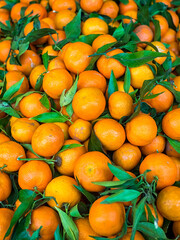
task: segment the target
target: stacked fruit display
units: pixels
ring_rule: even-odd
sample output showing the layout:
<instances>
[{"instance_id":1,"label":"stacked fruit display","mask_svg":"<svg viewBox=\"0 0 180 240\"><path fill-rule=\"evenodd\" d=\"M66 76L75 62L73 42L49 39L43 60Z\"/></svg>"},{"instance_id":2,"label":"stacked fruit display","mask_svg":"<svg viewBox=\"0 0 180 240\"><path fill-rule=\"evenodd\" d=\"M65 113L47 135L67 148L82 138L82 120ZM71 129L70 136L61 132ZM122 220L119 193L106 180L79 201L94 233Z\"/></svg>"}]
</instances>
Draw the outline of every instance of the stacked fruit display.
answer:
<instances>
[{"instance_id":1,"label":"stacked fruit display","mask_svg":"<svg viewBox=\"0 0 180 240\"><path fill-rule=\"evenodd\" d=\"M179 28L180 4L179 0L79 0L19 0L0 0L0 175L0 240L54 240L88 240L92 239L103 240L109 239L122 240L153 240L180 239L180 63L180 32Z\"/></svg>"}]
</instances>

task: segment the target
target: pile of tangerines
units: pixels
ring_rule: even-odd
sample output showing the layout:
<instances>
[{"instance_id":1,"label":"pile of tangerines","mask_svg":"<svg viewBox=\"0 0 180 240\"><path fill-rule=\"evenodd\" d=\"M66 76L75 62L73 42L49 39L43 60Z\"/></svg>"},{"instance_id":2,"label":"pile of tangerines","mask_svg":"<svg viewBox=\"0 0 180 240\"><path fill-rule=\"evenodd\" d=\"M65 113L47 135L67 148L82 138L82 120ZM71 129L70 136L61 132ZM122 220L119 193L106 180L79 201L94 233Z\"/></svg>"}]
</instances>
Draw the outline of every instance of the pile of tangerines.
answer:
<instances>
[{"instance_id":1,"label":"pile of tangerines","mask_svg":"<svg viewBox=\"0 0 180 240\"><path fill-rule=\"evenodd\" d=\"M78 0L0 0L0 176L0 240L39 240L88 240L92 239L103 240L109 239L126 240L151 240L180 239L180 63L180 27L179 23L180 9L178 0Z\"/></svg>"}]
</instances>

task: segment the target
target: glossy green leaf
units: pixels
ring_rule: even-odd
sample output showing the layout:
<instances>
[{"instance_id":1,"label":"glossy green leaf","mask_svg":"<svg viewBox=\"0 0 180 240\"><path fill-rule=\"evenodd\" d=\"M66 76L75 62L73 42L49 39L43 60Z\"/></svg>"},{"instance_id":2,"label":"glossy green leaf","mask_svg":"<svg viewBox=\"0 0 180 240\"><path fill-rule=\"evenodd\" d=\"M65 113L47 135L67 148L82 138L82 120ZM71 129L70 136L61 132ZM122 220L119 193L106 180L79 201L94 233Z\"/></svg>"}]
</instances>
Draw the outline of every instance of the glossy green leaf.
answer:
<instances>
[{"instance_id":1,"label":"glossy green leaf","mask_svg":"<svg viewBox=\"0 0 180 240\"><path fill-rule=\"evenodd\" d=\"M28 232L27 231L26 225L25 221L26 223L26 219L25 217L23 218L22 219L18 224L17 223L13 231L13 233L11 237L11 240L30 240L30 236Z\"/></svg>"},{"instance_id":2,"label":"glossy green leaf","mask_svg":"<svg viewBox=\"0 0 180 240\"><path fill-rule=\"evenodd\" d=\"M151 99L155 98L165 92L161 92L156 94L148 93L144 98L143 96L143 100L147 99Z\"/></svg>"},{"instance_id":3,"label":"glossy green leaf","mask_svg":"<svg viewBox=\"0 0 180 240\"><path fill-rule=\"evenodd\" d=\"M113 69L111 72L110 80L109 78L108 91L108 99L111 95L111 94L119 90L118 89L117 81L114 74Z\"/></svg>"},{"instance_id":4,"label":"glossy green leaf","mask_svg":"<svg viewBox=\"0 0 180 240\"><path fill-rule=\"evenodd\" d=\"M130 240L134 240L134 237L137 230L137 228L139 224L141 218L145 210L145 209L146 197L145 197L141 199L139 203L135 206L132 207L136 209L133 210L133 223L132 232Z\"/></svg>"},{"instance_id":5,"label":"glossy green leaf","mask_svg":"<svg viewBox=\"0 0 180 240\"><path fill-rule=\"evenodd\" d=\"M5 78L5 74L8 73L4 70L0 70L0 80L3 80Z\"/></svg>"},{"instance_id":6,"label":"glossy green leaf","mask_svg":"<svg viewBox=\"0 0 180 240\"><path fill-rule=\"evenodd\" d=\"M129 92L131 81L131 76L129 68L127 67L126 69L124 81L124 90L126 93L130 93Z\"/></svg>"},{"instance_id":7,"label":"glossy green leaf","mask_svg":"<svg viewBox=\"0 0 180 240\"><path fill-rule=\"evenodd\" d=\"M18 194L19 188L18 190L17 176L13 174L11 174L9 175L12 183L12 190L10 196L8 198L8 203L14 205L16 201L18 198Z\"/></svg>"},{"instance_id":8,"label":"glossy green leaf","mask_svg":"<svg viewBox=\"0 0 180 240\"><path fill-rule=\"evenodd\" d=\"M96 182L91 182L97 185L106 187L111 188L117 187L126 182L126 180L122 181L110 181Z\"/></svg>"},{"instance_id":9,"label":"glossy green leaf","mask_svg":"<svg viewBox=\"0 0 180 240\"><path fill-rule=\"evenodd\" d=\"M40 232L42 228L42 226L34 232L31 237L30 240L36 240L40 238Z\"/></svg>"},{"instance_id":10,"label":"glossy green leaf","mask_svg":"<svg viewBox=\"0 0 180 240\"><path fill-rule=\"evenodd\" d=\"M137 230L144 234L145 236L155 239L167 240L167 238L163 230L159 227L155 228L154 224L149 222L139 222L137 226Z\"/></svg>"},{"instance_id":11,"label":"glossy green leaf","mask_svg":"<svg viewBox=\"0 0 180 240\"><path fill-rule=\"evenodd\" d=\"M120 167L118 165L118 167L113 165L109 163L108 162L108 166L110 170L114 175L115 176L121 181L128 180L132 178L132 176L130 175L124 170Z\"/></svg>"},{"instance_id":12,"label":"glossy green leaf","mask_svg":"<svg viewBox=\"0 0 180 240\"><path fill-rule=\"evenodd\" d=\"M25 198L27 199L23 201L14 213L14 214L9 227L5 235L5 237L9 236L10 232L13 227L24 214L28 212L30 208L31 208L34 201L35 196L36 198L36 194L34 191L31 196Z\"/></svg>"},{"instance_id":13,"label":"glossy green leaf","mask_svg":"<svg viewBox=\"0 0 180 240\"><path fill-rule=\"evenodd\" d=\"M147 5L143 6L138 10L137 19L138 17L138 22L140 22L143 26L143 24L145 25L149 25L150 16L149 15L149 6Z\"/></svg>"},{"instance_id":14,"label":"glossy green leaf","mask_svg":"<svg viewBox=\"0 0 180 240\"><path fill-rule=\"evenodd\" d=\"M54 48L56 49L60 49L66 44L69 42L76 40L80 35L81 31L81 9L80 9L77 14L72 21L68 23L65 27L66 39L63 40L57 43Z\"/></svg>"},{"instance_id":15,"label":"glossy green leaf","mask_svg":"<svg viewBox=\"0 0 180 240\"><path fill-rule=\"evenodd\" d=\"M23 78L13 85L7 90L6 91L3 96L2 100L10 100L10 99L20 88L24 80L24 76Z\"/></svg>"},{"instance_id":16,"label":"glossy green leaf","mask_svg":"<svg viewBox=\"0 0 180 240\"><path fill-rule=\"evenodd\" d=\"M60 231L60 226L58 225L54 234L54 239L57 240L63 240L63 238Z\"/></svg>"},{"instance_id":17,"label":"glossy green leaf","mask_svg":"<svg viewBox=\"0 0 180 240\"><path fill-rule=\"evenodd\" d=\"M156 79L152 79L154 80L145 80L143 83L143 85L141 89L140 90L140 98L143 99L148 92L149 92L155 87Z\"/></svg>"},{"instance_id":18,"label":"glossy green leaf","mask_svg":"<svg viewBox=\"0 0 180 240\"><path fill-rule=\"evenodd\" d=\"M82 35L76 40L82 42L83 42L87 44L92 45L93 41L99 36L101 35L99 34L91 34L89 35Z\"/></svg>"},{"instance_id":19,"label":"glossy green leaf","mask_svg":"<svg viewBox=\"0 0 180 240\"><path fill-rule=\"evenodd\" d=\"M132 67L138 67L144 64L153 60L157 57L164 57L168 55L164 53L150 51L144 50L145 51L141 51L133 53L121 53L113 56L111 57L117 60L122 64L125 66Z\"/></svg>"},{"instance_id":20,"label":"glossy green leaf","mask_svg":"<svg viewBox=\"0 0 180 240\"><path fill-rule=\"evenodd\" d=\"M79 237L79 233L76 225L70 216L68 216L65 212L60 209L56 207L55 208L57 211L60 217L62 225L63 225L64 230L66 233L66 235L67 239L72 240L77 240Z\"/></svg>"},{"instance_id":21,"label":"glossy green leaf","mask_svg":"<svg viewBox=\"0 0 180 240\"><path fill-rule=\"evenodd\" d=\"M69 213L71 217L82 218L82 217L87 215L88 213L88 209L85 203L84 202L80 202L77 204L72 208L71 209Z\"/></svg>"},{"instance_id":22,"label":"glossy green leaf","mask_svg":"<svg viewBox=\"0 0 180 240\"><path fill-rule=\"evenodd\" d=\"M22 146L34 154L38 157L40 157L38 154L33 151L32 146L31 144L27 144L23 143L25 144L21 144Z\"/></svg>"},{"instance_id":23,"label":"glossy green leaf","mask_svg":"<svg viewBox=\"0 0 180 240\"><path fill-rule=\"evenodd\" d=\"M162 16L165 17L168 23L169 27L170 28L176 31L176 26L174 24L173 19L171 15L168 11L164 11L163 13L162 11Z\"/></svg>"},{"instance_id":24,"label":"glossy green leaf","mask_svg":"<svg viewBox=\"0 0 180 240\"><path fill-rule=\"evenodd\" d=\"M66 111L69 117L72 117L73 113L74 113L72 105L72 102L66 106Z\"/></svg>"},{"instance_id":25,"label":"glossy green leaf","mask_svg":"<svg viewBox=\"0 0 180 240\"><path fill-rule=\"evenodd\" d=\"M19 58L27 49L28 51L29 46L29 42L24 42L26 43L22 43L18 44L19 51L18 56Z\"/></svg>"},{"instance_id":26,"label":"glossy green leaf","mask_svg":"<svg viewBox=\"0 0 180 240\"><path fill-rule=\"evenodd\" d=\"M41 91L40 90L42 86L44 75L44 73L42 73L42 75L41 73L37 79L35 86L35 90L37 91Z\"/></svg>"},{"instance_id":27,"label":"glossy green leaf","mask_svg":"<svg viewBox=\"0 0 180 240\"><path fill-rule=\"evenodd\" d=\"M121 190L120 190L116 193L110 196L103 201L102 200L102 205L103 203L106 204L118 202L126 202L131 201L135 199L140 196L141 192L131 189L123 189Z\"/></svg>"},{"instance_id":28,"label":"glossy green leaf","mask_svg":"<svg viewBox=\"0 0 180 240\"><path fill-rule=\"evenodd\" d=\"M156 116L156 109L155 108L151 108L150 105L149 105L145 102L141 102L140 104L140 108L141 112L146 113L144 114L149 114L149 112L152 117Z\"/></svg>"},{"instance_id":29,"label":"glossy green leaf","mask_svg":"<svg viewBox=\"0 0 180 240\"><path fill-rule=\"evenodd\" d=\"M77 76L75 81L70 89L65 93L66 89L65 91L64 89L60 97L60 105L61 107L66 106L71 103L75 94L77 90L77 85L79 77Z\"/></svg>"},{"instance_id":30,"label":"glossy green leaf","mask_svg":"<svg viewBox=\"0 0 180 240\"><path fill-rule=\"evenodd\" d=\"M11 116L13 116L19 118L20 118L20 116L16 110L12 108L10 104L8 102L4 101L1 101L0 99L0 111L4 112Z\"/></svg>"},{"instance_id":31,"label":"glossy green leaf","mask_svg":"<svg viewBox=\"0 0 180 240\"><path fill-rule=\"evenodd\" d=\"M94 131L95 130L92 130L88 145L88 151L98 151L104 153L104 151L102 145L100 141L96 135Z\"/></svg>"},{"instance_id":32,"label":"glossy green leaf","mask_svg":"<svg viewBox=\"0 0 180 240\"><path fill-rule=\"evenodd\" d=\"M41 103L46 109L50 109L50 103L48 98L46 94L44 94L40 100Z\"/></svg>"},{"instance_id":33,"label":"glossy green leaf","mask_svg":"<svg viewBox=\"0 0 180 240\"><path fill-rule=\"evenodd\" d=\"M173 86L170 82L168 82L162 81L164 82L159 82L159 84L163 86L173 93L175 98L178 104L179 102L180 104L180 91L176 91Z\"/></svg>"},{"instance_id":34,"label":"glossy green leaf","mask_svg":"<svg viewBox=\"0 0 180 240\"><path fill-rule=\"evenodd\" d=\"M30 91L26 93L18 96L15 103L15 107L17 107L19 103L25 96L29 96L31 94L35 92L36 91Z\"/></svg>"},{"instance_id":35,"label":"glossy green leaf","mask_svg":"<svg viewBox=\"0 0 180 240\"><path fill-rule=\"evenodd\" d=\"M158 20L153 19L152 21L154 25L155 29L154 40L156 41L160 41L161 39L161 32L160 25Z\"/></svg>"},{"instance_id":36,"label":"glossy green leaf","mask_svg":"<svg viewBox=\"0 0 180 240\"><path fill-rule=\"evenodd\" d=\"M171 73L172 69L172 61L170 53L168 51L167 55L168 55L164 63L163 62L163 67L166 72L168 71L169 74L168 75Z\"/></svg>"},{"instance_id":37,"label":"glossy green leaf","mask_svg":"<svg viewBox=\"0 0 180 240\"><path fill-rule=\"evenodd\" d=\"M40 38L44 37L44 36L56 33L57 32L53 29L49 28L41 28L43 29L34 30L29 33L28 34L25 39L24 43L30 42L28 43L30 43L35 41L39 39Z\"/></svg>"},{"instance_id":38,"label":"glossy green leaf","mask_svg":"<svg viewBox=\"0 0 180 240\"><path fill-rule=\"evenodd\" d=\"M167 6L162 2L157 2L156 4L156 2L152 4L149 8L149 14L152 16L156 15L160 13L161 13L167 9Z\"/></svg>"},{"instance_id":39,"label":"glossy green leaf","mask_svg":"<svg viewBox=\"0 0 180 240\"><path fill-rule=\"evenodd\" d=\"M67 40L69 38L73 40L77 39L80 35L81 31L81 9L80 9L74 19L66 25L65 30Z\"/></svg>"},{"instance_id":40,"label":"glossy green leaf","mask_svg":"<svg viewBox=\"0 0 180 240\"><path fill-rule=\"evenodd\" d=\"M31 119L44 123L62 122L66 122L67 120L67 119L63 114L56 112L47 112L49 113L44 113L36 116L32 118Z\"/></svg>"},{"instance_id":41,"label":"glossy green leaf","mask_svg":"<svg viewBox=\"0 0 180 240\"><path fill-rule=\"evenodd\" d=\"M79 183L78 179L76 177L76 180L78 184L78 186L76 185L73 186L78 189L87 199L90 203L93 203L96 199L96 197L92 194L83 188Z\"/></svg>"},{"instance_id":42,"label":"glossy green leaf","mask_svg":"<svg viewBox=\"0 0 180 240\"><path fill-rule=\"evenodd\" d=\"M180 153L180 141L172 139L166 136L166 137L168 140L168 141L173 148L179 153Z\"/></svg>"},{"instance_id":43,"label":"glossy green leaf","mask_svg":"<svg viewBox=\"0 0 180 240\"><path fill-rule=\"evenodd\" d=\"M124 36L125 32L125 31L123 27L121 22L120 24L115 30L113 34L113 38L114 36L118 41Z\"/></svg>"},{"instance_id":44,"label":"glossy green leaf","mask_svg":"<svg viewBox=\"0 0 180 240\"><path fill-rule=\"evenodd\" d=\"M42 56L43 64L46 70L48 70L49 57L48 52L44 53Z\"/></svg>"},{"instance_id":45,"label":"glossy green leaf","mask_svg":"<svg viewBox=\"0 0 180 240\"><path fill-rule=\"evenodd\" d=\"M74 148L84 146L81 144L69 144L67 145L63 145L63 146L59 152L58 153L65 151L69 149L73 149Z\"/></svg>"},{"instance_id":46,"label":"glossy green leaf","mask_svg":"<svg viewBox=\"0 0 180 240\"><path fill-rule=\"evenodd\" d=\"M34 191L29 190L25 189L21 190L19 192L19 198L20 202L22 202L26 201L27 198L30 198L34 196Z\"/></svg>"},{"instance_id":47,"label":"glossy green leaf","mask_svg":"<svg viewBox=\"0 0 180 240\"><path fill-rule=\"evenodd\" d=\"M178 6L180 5L180 0L173 0L172 3L173 5Z\"/></svg>"},{"instance_id":48,"label":"glossy green leaf","mask_svg":"<svg viewBox=\"0 0 180 240\"><path fill-rule=\"evenodd\" d=\"M112 43L110 43L103 46L98 49L96 53L91 56L93 56L91 60L89 66L84 70L93 70L96 62L101 56L101 53L105 53L105 52L116 44L116 42Z\"/></svg>"},{"instance_id":49,"label":"glossy green leaf","mask_svg":"<svg viewBox=\"0 0 180 240\"><path fill-rule=\"evenodd\" d=\"M176 67L180 65L180 57L176 57L176 60L172 63L172 67Z\"/></svg>"}]
</instances>

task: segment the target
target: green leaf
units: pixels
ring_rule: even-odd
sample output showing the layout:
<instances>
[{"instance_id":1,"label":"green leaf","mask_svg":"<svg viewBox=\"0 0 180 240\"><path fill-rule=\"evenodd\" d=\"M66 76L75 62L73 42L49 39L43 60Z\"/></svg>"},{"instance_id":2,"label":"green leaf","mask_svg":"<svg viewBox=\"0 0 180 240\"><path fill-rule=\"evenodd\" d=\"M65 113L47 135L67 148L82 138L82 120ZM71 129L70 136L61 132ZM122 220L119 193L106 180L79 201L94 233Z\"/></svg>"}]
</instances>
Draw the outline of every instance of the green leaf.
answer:
<instances>
[{"instance_id":1,"label":"green leaf","mask_svg":"<svg viewBox=\"0 0 180 240\"><path fill-rule=\"evenodd\" d=\"M66 233L67 239L72 240L77 240L79 237L79 233L76 225L70 216L69 216L64 212L60 209L56 207L55 208L57 211L60 217L64 230Z\"/></svg>"},{"instance_id":2,"label":"green leaf","mask_svg":"<svg viewBox=\"0 0 180 240\"><path fill-rule=\"evenodd\" d=\"M40 90L42 86L44 75L45 71L44 73L40 74L37 80L35 85L35 89L36 91L40 91Z\"/></svg>"},{"instance_id":3,"label":"green leaf","mask_svg":"<svg viewBox=\"0 0 180 240\"><path fill-rule=\"evenodd\" d=\"M34 154L39 158L40 156L36 153L33 151L32 146L31 144L27 144L23 143L25 144L21 144L22 146Z\"/></svg>"},{"instance_id":4,"label":"green leaf","mask_svg":"<svg viewBox=\"0 0 180 240\"><path fill-rule=\"evenodd\" d=\"M162 17L163 15L166 19L168 23L169 27L170 28L176 31L176 26L175 26L171 15L167 10L163 12L162 13Z\"/></svg>"},{"instance_id":5,"label":"green leaf","mask_svg":"<svg viewBox=\"0 0 180 240\"><path fill-rule=\"evenodd\" d=\"M0 70L0 80L3 80L5 78L5 74L8 73L4 70Z\"/></svg>"},{"instance_id":6,"label":"green leaf","mask_svg":"<svg viewBox=\"0 0 180 240\"><path fill-rule=\"evenodd\" d=\"M110 43L103 46L98 49L96 53L91 56L93 56L91 60L89 66L84 70L93 70L96 62L101 56L101 53L105 53L108 49L112 48L116 43L115 41L114 43Z\"/></svg>"},{"instance_id":7,"label":"green leaf","mask_svg":"<svg viewBox=\"0 0 180 240\"><path fill-rule=\"evenodd\" d=\"M24 76L23 78L9 88L4 94L2 100L10 100L10 99L20 88L24 80Z\"/></svg>"},{"instance_id":8,"label":"green leaf","mask_svg":"<svg viewBox=\"0 0 180 240\"><path fill-rule=\"evenodd\" d=\"M118 89L117 81L114 74L113 70L111 70L111 75L109 80L108 89L108 99L111 95L111 94L119 90Z\"/></svg>"},{"instance_id":9,"label":"green leaf","mask_svg":"<svg viewBox=\"0 0 180 240\"><path fill-rule=\"evenodd\" d=\"M31 237L30 240L36 240L40 238L40 232L42 228L42 226L34 232Z\"/></svg>"},{"instance_id":10,"label":"green leaf","mask_svg":"<svg viewBox=\"0 0 180 240\"><path fill-rule=\"evenodd\" d=\"M88 209L85 203L84 202L80 202L77 204L72 208L71 209L69 213L71 217L82 218L82 217L87 215L88 213Z\"/></svg>"},{"instance_id":11,"label":"green leaf","mask_svg":"<svg viewBox=\"0 0 180 240\"><path fill-rule=\"evenodd\" d=\"M34 197L35 198L37 194L34 191L31 196L27 197L26 198L20 205L14 213L14 214L9 227L5 235L5 239L9 235L13 227L24 214L27 213L32 206L34 201Z\"/></svg>"},{"instance_id":12,"label":"green leaf","mask_svg":"<svg viewBox=\"0 0 180 240\"><path fill-rule=\"evenodd\" d=\"M64 89L60 97L60 106L62 107L67 105L71 103L75 94L77 90L77 85L79 77L77 76L75 81L70 89L65 93L66 90Z\"/></svg>"},{"instance_id":13,"label":"green leaf","mask_svg":"<svg viewBox=\"0 0 180 240\"><path fill-rule=\"evenodd\" d=\"M12 183L12 190L10 196L8 198L8 203L14 205L16 201L18 198L18 192L19 188L18 190L17 176L13 174L11 174L9 175Z\"/></svg>"},{"instance_id":14,"label":"green leaf","mask_svg":"<svg viewBox=\"0 0 180 240\"><path fill-rule=\"evenodd\" d=\"M25 42L27 43L22 43L18 44L19 51L18 56L19 58L27 49L28 51L29 46L29 42Z\"/></svg>"},{"instance_id":15,"label":"green leaf","mask_svg":"<svg viewBox=\"0 0 180 240\"><path fill-rule=\"evenodd\" d=\"M26 201L27 198L30 198L34 196L34 191L29 190L25 189L21 190L19 192L19 198L20 202L22 202Z\"/></svg>"},{"instance_id":16,"label":"green leaf","mask_svg":"<svg viewBox=\"0 0 180 240\"><path fill-rule=\"evenodd\" d=\"M180 4L180 0L174 0L170 3L177 6L179 6Z\"/></svg>"},{"instance_id":17,"label":"green leaf","mask_svg":"<svg viewBox=\"0 0 180 240\"><path fill-rule=\"evenodd\" d=\"M172 67L176 67L180 65L180 57L176 57L176 60L172 63Z\"/></svg>"},{"instance_id":18,"label":"green leaf","mask_svg":"<svg viewBox=\"0 0 180 240\"><path fill-rule=\"evenodd\" d=\"M152 79L154 80L146 80L144 81L141 89L140 90L140 98L143 99L146 94L152 90L155 86L156 79Z\"/></svg>"},{"instance_id":19,"label":"green leaf","mask_svg":"<svg viewBox=\"0 0 180 240\"><path fill-rule=\"evenodd\" d=\"M81 30L81 9L80 9L77 14L72 21L68 23L65 27L66 39L63 40L59 42L55 45L55 49L58 48L56 49L61 49L63 46L69 42L71 42L75 40L80 36Z\"/></svg>"},{"instance_id":20,"label":"green leaf","mask_svg":"<svg viewBox=\"0 0 180 240\"><path fill-rule=\"evenodd\" d=\"M144 98L143 96L143 100L148 99L152 99L162 94L163 93L165 92L161 92L156 94L148 93Z\"/></svg>"},{"instance_id":21,"label":"green leaf","mask_svg":"<svg viewBox=\"0 0 180 240\"><path fill-rule=\"evenodd\" d=\"M63 240L63 238L60 231L60 226L58 225L54 234L54 239L57 240Z\"/></svg>"},{"instance_id":22,"label":"green leaf","mask_svg":"<svg viewBox=\"0 0 180 240\"><path fill-rule=\"evenodd\" d=\"M11 240L30 240L30 236L28 232L27 231L26 223L26 219L25 217L23 218L22 219L18 224L17 223L13 231L13 235L11 236Z\"/></svg>"},{"instance_id":23,"label":"green leaf","mask_svg":"<svg viewBox=\"0 0 180 240\"><path fill-rule=\"evenodd\" d=\"M138 22L140 22L143 26L143 24L145 25L149 25L150 16L149 15L149 6L147 5L143 6L138 10L137 19L138 17Z\"/></svg>"},{"instance_id":24,"label":"green leaf","mask_svg":"<svg viewBox=\"0 0 180 240\"><path fill-rule=\"evenodd\" d=\"M139 224L141 218L145 210L146 197L145 197L141 199L139 203L135 206L132 207L136 209L133 209L133 223L132 232L130 240L134 240L135 234L137 230L137 228Z\"/></svg>"},{"instance_id":25,"label":"green leaf","mask_svg":"<svg viewBox=\"0 0 180 240\"><path fill-rule=\"evenodd\" d=\"M82 42L83 42L87 44L92 45L93 41L99 36L101 35L99 34L91 34L89 35L82 35L76 40Z\"/></svg>"},{"instance_id":26,"label":"green leaf","mask_svg":"<svg viewBox=\"0 0 180 240\"><path fill-rule=\"evenodd\" d=\"M172 139L166 136L166 137L168 140L168 141L173 148L179 153L180 153L180 141Z\"/></svg>"},{"instance_id":27,"label":"green leaf","mask_svg":"<svg viewBox=\"0 0 180 240\"><path fill-rule=\"evenodd\" d=\"M43 64L47 72L48 68L49 58L48 52L44 53L42 56Z\"/></svg>"},{"instance_id":28,"label":"green leaf","mask_svg":"<svg viewBox=\"0 0 180 240\"><path fill-rule=\"evenodd\" d=\"M152 21L154 25L155 28L154 41L160 41L161 39L161 30L160 25L158 20L153 19Z\"/></svg>"},{"instance_id":29,"label":"green leaf","mask_svg":"<svg viewBox=\"0 0 180 240\"><path fill-rule=\"evenodd\" d=\"M41 28L43 29L33 30L29 33L28 34L25 39L24 42L25 43L29 42L30 43L35 41L39 39L40 38L44 37L44 36L56 33L57 32L53 29L47 28Z\"/></svg>"},{"instance_id":30,"label":"green leaf","mask_svg":"<svg viewBox=\"0 0 180 240\"><path fill-rule=\"evenodd\" d=\"M109 163L108 162L108 166L110 170L114 175L115 176L121 181L128 180L132 178L132 176L130 175L124 170L120 167L119 166L117 167Z\"/></svg>"},{"instance_id":31,"label":"green leaf","mask_svg":"<svg viewBox=\"0 0 180 240\"><path fill-rule=\"evenodd\" d=\"M156 115L156 109L155 108L151 108L150 105L149 105L145 102L141 102L140 104L140 108L141 112L146 113L144 114L149 114L150 112L151 117L157 116Z\"/></svg>"},{"instance_id":32,"label":"green leaf","mask_svg":"<svg viewBox=\"0 0 180 240\"><path fill-rule=\"evenodd\" d=\"M127 181L122 181L118 180L120 181L110 181L96 182L91 182L97 185L104 186L104 187L113 188L118 186L118 187L125 183Z\"/></svg>"},{"instance_id":33,"label":"green leaf","mask_svg":"<svg viewBox=\"0 0 180 240\"><path fill-rule=\"evenodd\" d=\"M66 111L69 117L72 117L73 113L74 113L72 105L72 102L66 106Z\"/></svg>"},{"instance_id":34,"label":"green leaf","mask_svg":"<svg viewBox=\"0 0 180 240\"><path fill-rule=\"evenodd\" d=\"M67 119L63 114L56 112L46 112L48 113L44 113L36 116L32 118L31 119L44 123L62 122L66 122L67 120Z\"/></svg>"},{"instance_id":35,"label":"green leaf","mask_svg":"<svg viewBox=\"0 0 180 240\"><path fill-rule=\"evenodd\" d=\"M80 36L81 30L81 9L80 9L75 17L72 21L67 24L65 28L66 38L69 39L75 40L76 39Z\"/></svg>"},{"instance_id":36,"label":"green leaf","mask_svg":"<svg viewBox=\"0 0 180 240\"><path fill-rule=\"evenodd\" d=\"M171 73L172 69L172 61L171 56L169 52L169 50L167 54L168 56L163 64L163 67L165 71L169 71L169 75Z\"/></svg>"},{"instance_id":37,"label":"green leaf","mask_svg":"<svg viewBox=\"0 0 180 240\"><path fill-rule=\"evenodd\" d=\"M103 201L102 200L102 205L103 203L106 204L118 202L126 202L131 201L135 199L141 195L141 192L131 189L122 189L120 190L116 193L110 196Z\"/></svg>"},{"instance_id":38,"label":"green leaf","mask_svg":"<svg viewBox=\"0 0 180 240\"><path fill-rule=\"evenodd\" d=\"M179 102L180 104L180 91L177 91L175 90L170 82L168 82L162 81L164 82L159 82L159 84L163 86L173 93L175 98L178 104Z\"/></svg>"},{"instance_id":39,"label":"green leaf","mask_svg":"<svg viewBox=\"0 0 180 240\"><path fill-rule=\"evenodd\" d=\"M110 58L113 58L117 60L122 64L125 66L132 67L138 67L153 60L157 57L164 57L168 55L164 53L150 51L144 50L145 51L141 51L133 53L121 53L113 56Z\"/></svg>"},{"instance_id":40,"label":"green leaf","mask_svg":"<svg viewBox=\"0 0 180 240\"><path fill-rule=\"evenodd\" d=\"M155 239L167 240L167 238L163 230L159 227L156 228L153 223L147 222L139 222L137 226L137 230L144 234L145 236Z\"/></svg>"},{"instance_id":41,"label":"green leaf","mask_svg":"<svg viewBox=\"0 0 180 240\"><path fill-rule=\"evenodd\" d=\"M36 91L31 91L27 92L24 94L18 96L16 100L15 107L17 107L19 103L24 97L29 95L35 92Z\"/></svg>"},{"instance_id":42,"label":"green leaf","mask_svg":"<svg viewBox=\"0 0 180 240\"><path fill-rule=\"evenodd\" d=\"M50 103L48 98L46 94L44 94L42 98L40 100L41 103L45 108L50 109Z\"/></svg>"},{"instance_id":43,"label":"green leaf","mask_svg":"<svg viewBox=\"0 0 180 240\"><path fill-rule=\"evenodd\" d=\"M0 111L4 112L11 116L13 116L19 118L20 118L20 116L16 110L12 108L10 104L8 102L2 101L0 99Z\"/></svg>"},{"instance_id":44,"label":"green leaf","mask_svg":"<svg viewBox=\"0 0 180 240\"><path fill-rule=\"evenodd\" d=\"M95 130L92 130L88 145L88 151L98 151L104 153L104 151L102 147L102 145L100 141L96 135L94 131Z\"/></svg>"},{"instance_id":45,"label":"green leaf","mask_svg":"<svg viewBox=\"0 0 180 240\"><path fill-rule=\"evenodd\" d=\"M65 151L69 149L73 149L74 148L84 146L81 144L69 144L67 145L63 145L63 146L59 152L58 153Z\"/></svg>"},{"instance_id":46,"label":"green leaf","mask_svg":"<svg viewBox=\"0 0 180 240\"><path fill-rule=\"evenodd\" d=\"M119 42L124 35L125 33L125 31L122 25L122 21L120 24L116 29L113 34L113 38L114 36Z\"/></svg>"},{"instance_id":47,"label":"green leaf","mask_svg":"<svg viewBox=\"0 0 180 240\"><path fill-rule=\"evenodd\" d=\"M73 186L78 189L87 199L90 203L93 203L96 199L96 197L92 194L90 193L81 186L77 178L76 179L76 180L78 184L78 186L76 185Z\"/></svg>"},{"instance_id":48,"label":"green leaf","mask_svg":"<svg viewBox=\"0 0 180 240\"><path fill-rule=\"evenodd\" d=\"M129 92L131 81L131 76L130 71L128 66L126 69L124 81L124 90L126 93L130 93Z\"/></svg>"},{"instance_id":49,"label":"green leaf","mask_svg":"<svg viewBox=\"0 0 180 240\"><path fill-rule=\"evenodd\" d=\"M160 2L156 3L153 3L149 8L149 14L152 16L156 15L160 13L161 13L167 9L167 7L164 3Z\"/></svg>"}]
</instances>

